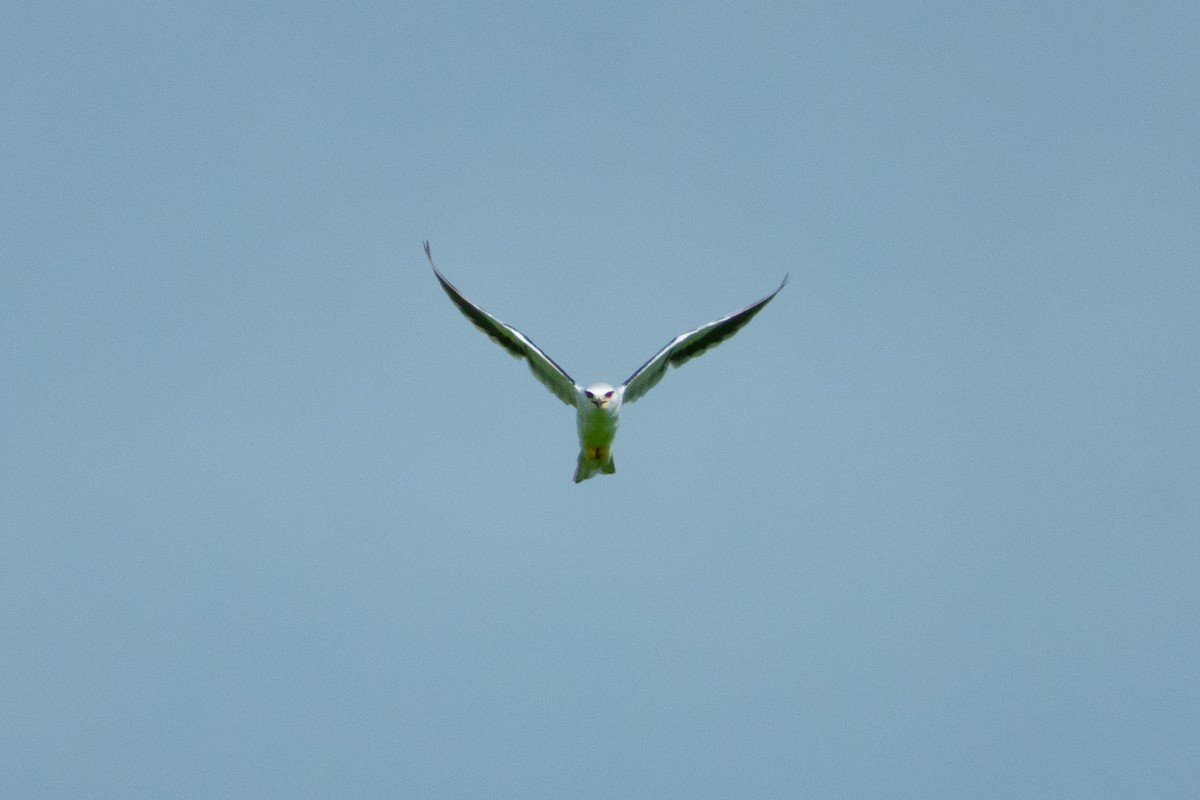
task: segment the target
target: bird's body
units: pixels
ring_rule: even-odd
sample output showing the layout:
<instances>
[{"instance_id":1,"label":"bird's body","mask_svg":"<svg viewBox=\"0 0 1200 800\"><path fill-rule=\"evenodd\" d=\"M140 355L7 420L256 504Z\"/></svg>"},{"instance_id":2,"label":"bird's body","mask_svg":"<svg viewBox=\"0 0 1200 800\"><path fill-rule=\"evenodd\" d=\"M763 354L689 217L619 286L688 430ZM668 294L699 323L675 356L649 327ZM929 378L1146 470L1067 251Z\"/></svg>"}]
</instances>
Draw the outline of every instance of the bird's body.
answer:
<instances>
[{"instance_id":1,"label":"bird's body","mask_svg":"<svg viewBox=\"0 0 1200 800\"><path fill-rule=\"evenodd\" d=\"M621 409L625 403L632 403L659 382L670 366L677 366L704 352L730 337L753 318L786 285L787 277L774 292L755 303L727 316L675 337L618 388L602 382L582 387L520 331L502 322L470 301L442 276L433 262L428 241L424 248L434 273L445 292L459 309L472 323L515 357L525 359L536 378L564 403L575 406L580 449L574 481L578 483L599 473L612 474L616 471L612 455L612 444L618 429Z\"/></svg>"},{"instance_id":2,"label":"bird's body","mask_svg":"<svg viewBox=\"0 0 1200 800\"><path fill-rule=\"evenodd\" d=\"M594 384L579 395L577 402L577 426L581 450L579 456L575 482L580 482L600 472L612 475L615 471L611 449L618 428L621 404L621 392L606 384Z\"/></svg>"}]
</instances>

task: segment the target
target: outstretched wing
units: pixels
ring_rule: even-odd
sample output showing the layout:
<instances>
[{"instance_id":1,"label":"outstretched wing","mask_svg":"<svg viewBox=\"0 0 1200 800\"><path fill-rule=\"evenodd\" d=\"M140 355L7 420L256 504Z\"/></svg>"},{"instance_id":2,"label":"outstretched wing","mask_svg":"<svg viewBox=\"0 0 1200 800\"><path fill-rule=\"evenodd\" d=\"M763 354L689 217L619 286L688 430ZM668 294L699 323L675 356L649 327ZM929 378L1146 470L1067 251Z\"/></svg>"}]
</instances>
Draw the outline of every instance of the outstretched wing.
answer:
<instances>
[{"instance_id":1,"label":"outstretched wing","mask_svg":"<svg viewBox=\"0 0 1200 800\"><path fill-rule=\"evenodd\" d=\"M537 346L519 331L496 318L463 296L438 270L432 259L430 245L426 240L424 249L430 264L443 289L466 318L514 357L525 359L535 377L557 397L570 406L575 407L577 394L580 390L571 377Z\"/></svg>"},{"instance_id":2,"label":"outstretched wing","mask_svg":"<svg viewBox=\"0 0 1200 800\"><path fill-rule=\"evenodd\" d=\"M714 347L732 336L743 327L760 311L764 308L787 283L786 275L781 284L774 292L753 304L722 318L676 337L672 340L625 381L622 402L630 404L658 384L670 366L678 366Z\"/></svg>"}]
</instances>

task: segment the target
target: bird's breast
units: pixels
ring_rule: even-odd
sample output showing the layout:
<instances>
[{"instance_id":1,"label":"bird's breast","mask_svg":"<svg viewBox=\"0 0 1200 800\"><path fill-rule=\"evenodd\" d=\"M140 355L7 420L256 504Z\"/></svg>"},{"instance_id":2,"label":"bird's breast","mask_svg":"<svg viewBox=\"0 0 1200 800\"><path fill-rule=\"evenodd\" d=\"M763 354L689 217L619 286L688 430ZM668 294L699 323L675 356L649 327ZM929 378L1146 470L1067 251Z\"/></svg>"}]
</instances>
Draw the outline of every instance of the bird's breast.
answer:
<instances>
[{"instance_id":1,"label":"bird's breast","mask_svg":"<svg viewBox=\"0 0 1200 800\"><path fill-rule=\"evenodd\" d=\"M619 421L619 408L611 406L604 408L598 408L589 402L581 405L577 408L577 419L580 442L585 447L601 447L608 446L615 436Z\"/></svg>"}]
</instances>

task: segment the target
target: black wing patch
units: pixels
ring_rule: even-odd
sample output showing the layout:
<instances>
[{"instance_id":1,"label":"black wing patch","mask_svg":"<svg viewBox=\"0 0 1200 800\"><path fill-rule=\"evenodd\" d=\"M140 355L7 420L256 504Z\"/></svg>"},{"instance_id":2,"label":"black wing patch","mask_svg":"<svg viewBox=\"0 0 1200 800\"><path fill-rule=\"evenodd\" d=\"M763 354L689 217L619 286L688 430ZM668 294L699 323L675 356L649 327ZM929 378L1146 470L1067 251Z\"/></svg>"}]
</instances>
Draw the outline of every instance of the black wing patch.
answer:
<instances>
[{"instance_id":1,"label":"black wing patch","mask_svg":"<svg viewBox=\"0 0 1200 800\"><path fill-rule=\"evenodd\" d=\"M438 270L432 259L430 245L426 240L424 249L435 275L445 292L464 316L491 339L515 357L525 359L535 377L566 405L575 406L578 388L572 378L547 355L522 333L513 327L504 323L470 301L455 288Z\"/></svg>"},{"instance_id":2,"label":"black wing patch","mask_svg":"<svg viewBox=\"0 0 1200 800\"><path fill-rule=\"evenodd\" d=\"M769 295L751 305L720 319L678 336L671 341L630 376L625 383L623 402L632 402L639 398L656 385L671 366L679 366L711 349L735 334L766 306L787 283L789 276L785 276L779 287Z\"/></svg>"}]
</instances>

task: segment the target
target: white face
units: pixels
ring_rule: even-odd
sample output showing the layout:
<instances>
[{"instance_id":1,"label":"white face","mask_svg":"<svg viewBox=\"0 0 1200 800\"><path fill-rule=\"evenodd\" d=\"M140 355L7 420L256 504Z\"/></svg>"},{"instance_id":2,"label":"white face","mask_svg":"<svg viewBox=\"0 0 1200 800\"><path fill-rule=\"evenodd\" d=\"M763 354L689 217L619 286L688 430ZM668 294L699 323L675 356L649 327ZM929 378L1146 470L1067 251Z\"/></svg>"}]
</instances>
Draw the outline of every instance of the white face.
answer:
<instances>
[{"instance_id":1,"label":"white face","mask_svg":"<svg viewBox=\"0 0 1200 800\"><path fill-rule=\"evenodd\" d=\"M615 399L615 388L605 383L596 383L585 389L585 394L589 401L598 408L605 408Z\"/></svg>"}]
</instances>

